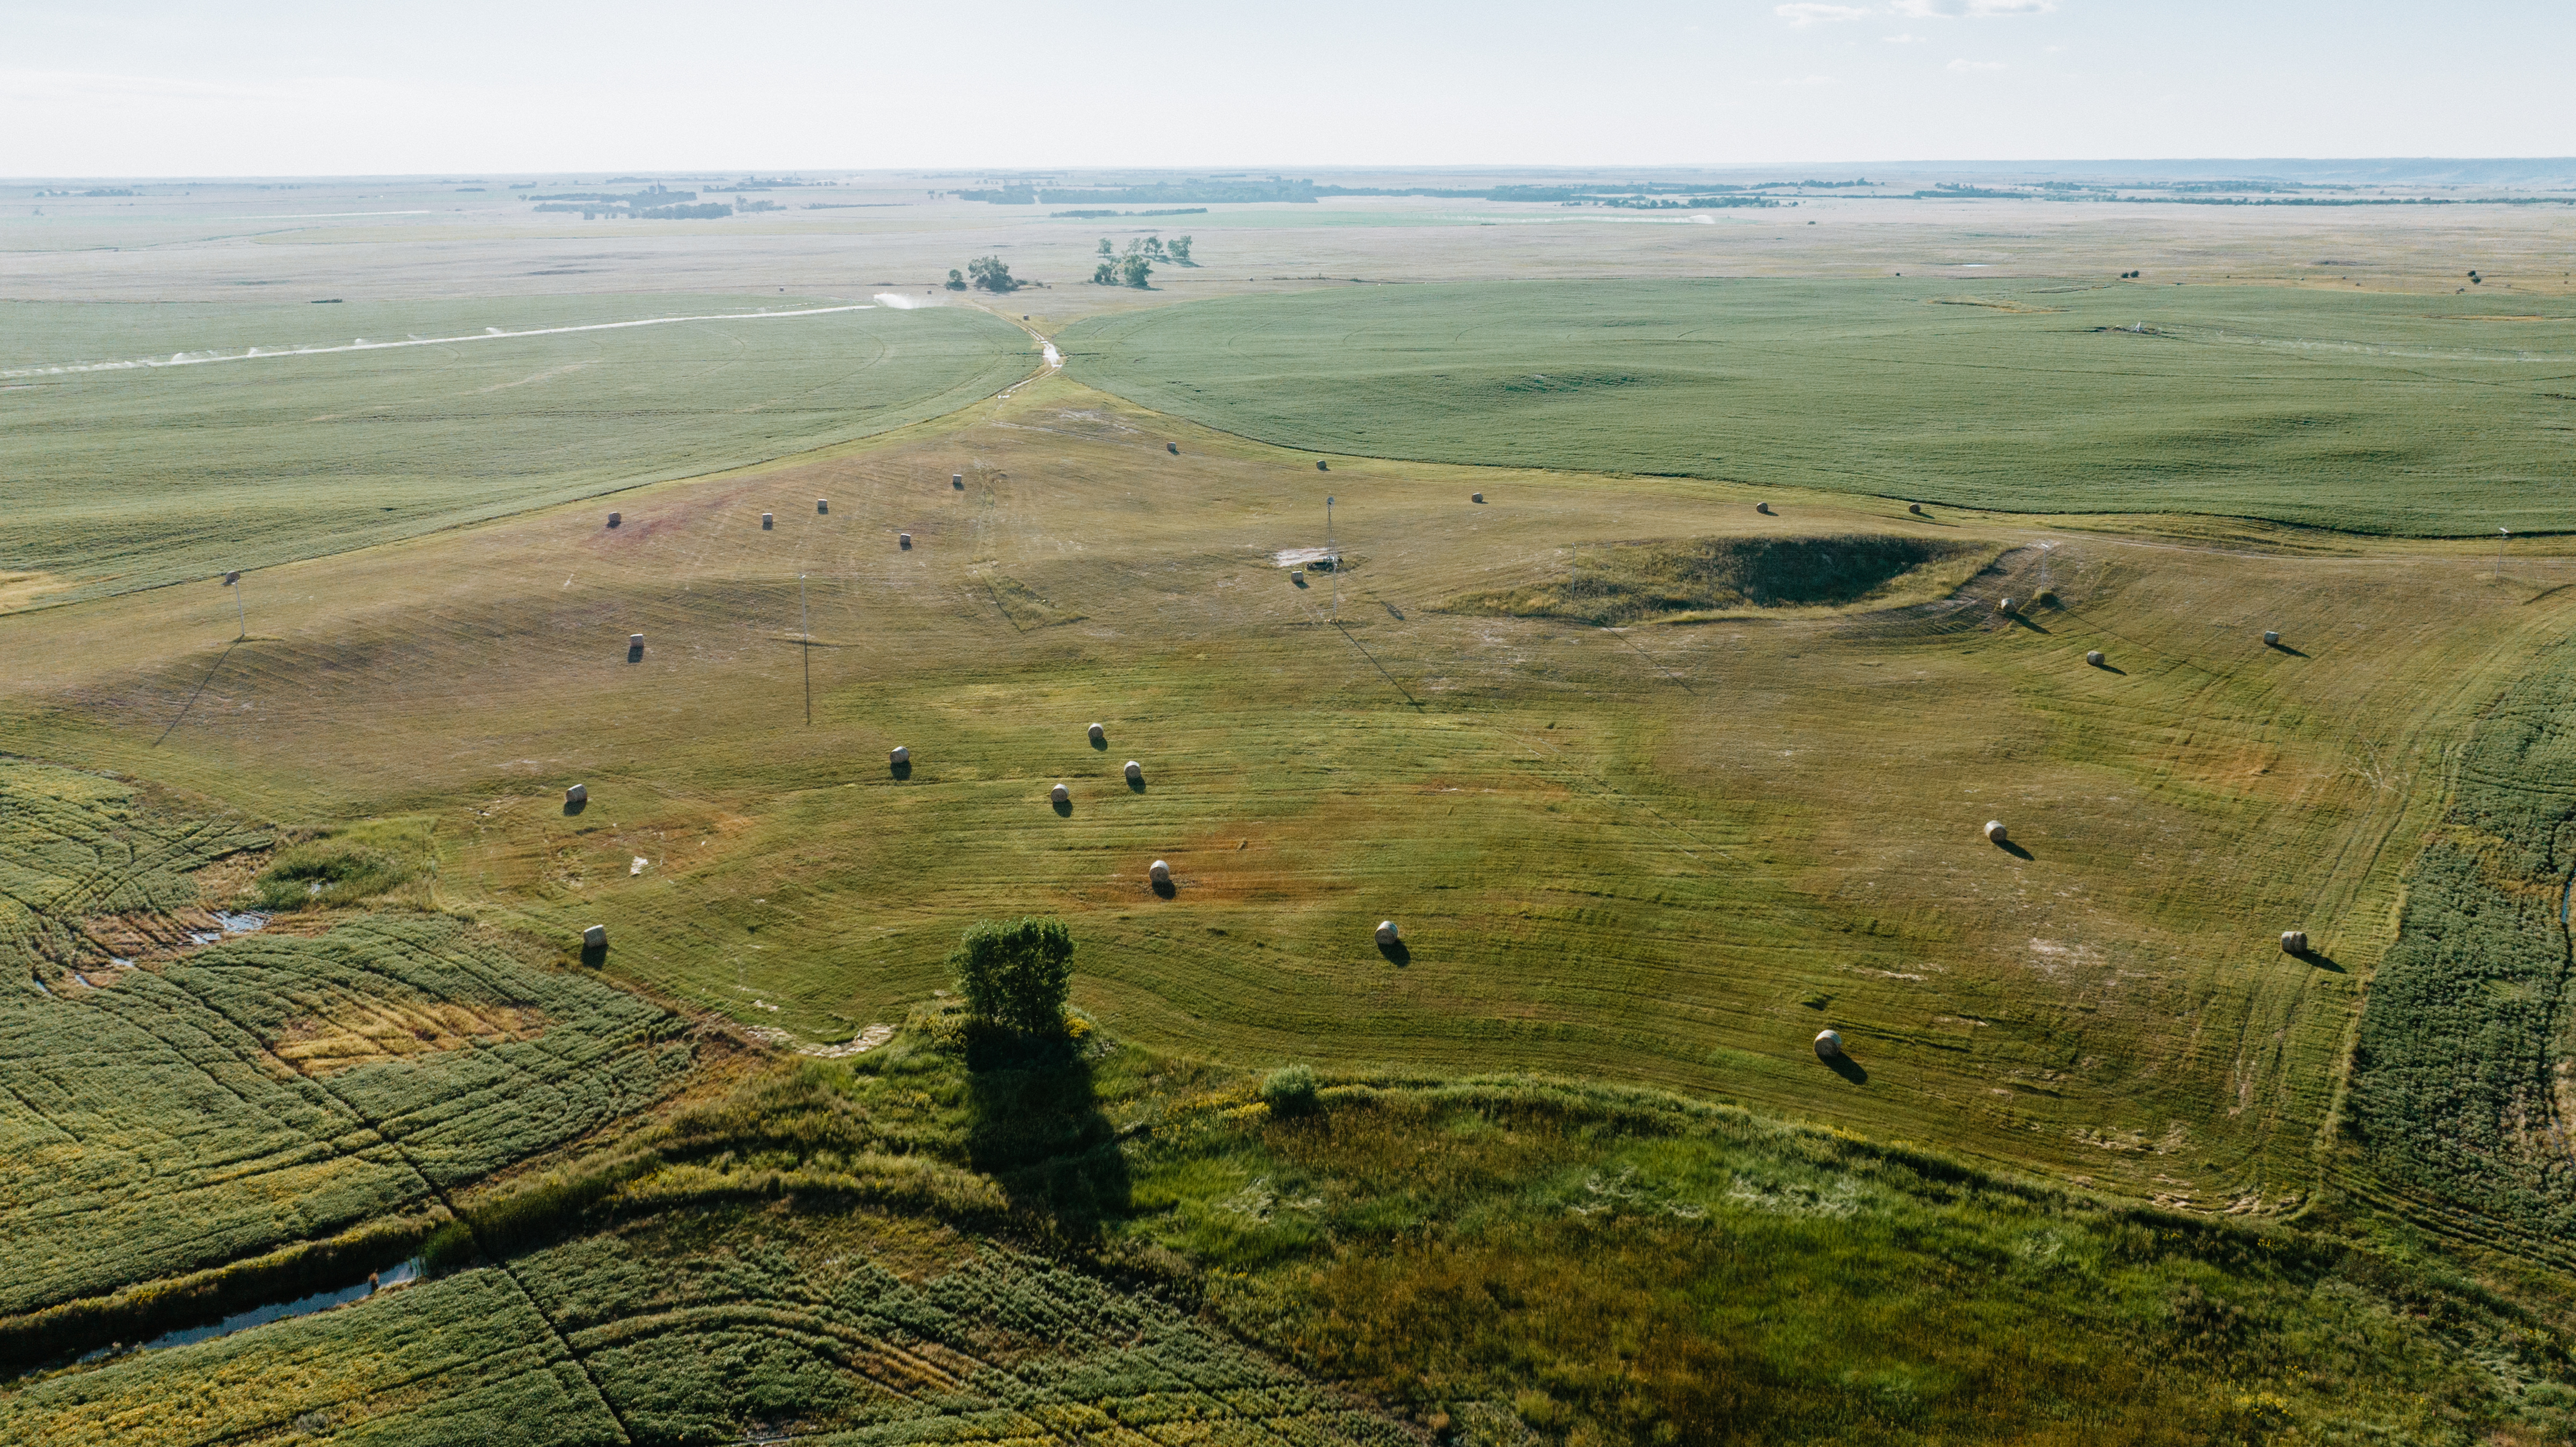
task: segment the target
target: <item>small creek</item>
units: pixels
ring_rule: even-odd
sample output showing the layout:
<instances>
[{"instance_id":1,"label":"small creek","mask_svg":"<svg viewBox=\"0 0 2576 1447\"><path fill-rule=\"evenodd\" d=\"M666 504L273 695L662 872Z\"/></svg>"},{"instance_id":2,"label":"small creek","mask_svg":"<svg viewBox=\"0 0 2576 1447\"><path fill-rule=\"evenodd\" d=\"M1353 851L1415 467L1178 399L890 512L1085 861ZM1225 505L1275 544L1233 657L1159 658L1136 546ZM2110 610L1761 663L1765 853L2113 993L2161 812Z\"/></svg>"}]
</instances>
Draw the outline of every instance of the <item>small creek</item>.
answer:
<instances>
[{"instance_id":1,"label":"small creek","mask_svg":"<svg viewBox=\"0 0 2576 1447\"><path fill-rule=\"evenodd\" d=\"M350 1286L244 1310L207 1325L167 1333L129 1350L150 1350L186 1345L221 1337L264 1324L318 1312L367 1298L381 1291L407 1285L421 1277L420 1262L415 1258L377 1272L373 1280L362 1278ZM84 1364L105 1358L116 1348L99 1348L77 1359Z\"/></svg>"}]
</instances>

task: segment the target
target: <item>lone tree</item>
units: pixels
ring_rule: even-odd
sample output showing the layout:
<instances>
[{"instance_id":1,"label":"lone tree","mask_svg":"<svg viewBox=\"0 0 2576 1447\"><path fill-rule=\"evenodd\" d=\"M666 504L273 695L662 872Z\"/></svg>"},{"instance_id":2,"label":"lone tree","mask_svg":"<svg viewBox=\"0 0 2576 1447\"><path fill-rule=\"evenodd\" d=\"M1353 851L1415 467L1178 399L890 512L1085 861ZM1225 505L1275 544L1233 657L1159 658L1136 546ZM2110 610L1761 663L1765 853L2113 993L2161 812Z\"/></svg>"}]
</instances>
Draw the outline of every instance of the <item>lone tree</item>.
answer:
<instances>
[{"instance_id":1,"label":"lone tree","mask_svg":"<svg viewBox=\"0 0 2576 1447\"><path fill-rule=\"evenodd\" d=\"M1062 1034L1074 944L1062 920L1027 916L1016 921L981 921L967 931L950 961L971 1023L1002 1027L1028 1036Z\"/></svg>"},{"instance_id":2,"label":"lone tree","mask_svg":"<svg viewBox=\"0 0 2576 1447\"><path fill-rule=\"evenodd\" d=\"M1012 277L1006 264L994 255L971 261L966 271L975 288L998 293L1012 292L1025 284Z\"/></svg>"},{"instance_id":3,"label":"lone tree","mask_svg":"<svg viewBox=\"0 0 2576 1447\"><path fill-rule=\"evenodd\" d=\"M957 290L963 290L967 288L967 284L961 273L956 269L951 268L948 274L948 279L944 284L946 289Z\"/></svg>"}]
</instances>

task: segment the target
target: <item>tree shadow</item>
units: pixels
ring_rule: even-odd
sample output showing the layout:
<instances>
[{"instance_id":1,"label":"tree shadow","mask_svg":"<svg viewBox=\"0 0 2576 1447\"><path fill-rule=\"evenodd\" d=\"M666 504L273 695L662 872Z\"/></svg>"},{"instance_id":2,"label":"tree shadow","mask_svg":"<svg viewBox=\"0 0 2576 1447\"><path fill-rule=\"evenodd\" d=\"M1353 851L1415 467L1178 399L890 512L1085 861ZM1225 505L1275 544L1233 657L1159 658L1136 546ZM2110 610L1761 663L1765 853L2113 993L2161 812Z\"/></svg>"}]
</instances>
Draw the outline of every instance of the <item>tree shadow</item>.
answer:
<instances>
[{"instance_id":1,"label":"tree shadow","mask_svg":"<svg viewBox=\"0 0 2576 1447\"><path fill-rule=\"evenodd\" d=\"M1069 818L1073 812L1073 806L1070 800L1051 800L1051 807L1059 817Z\"/></svg>"},{"instance_id":2,"label":"tree shadow","mask_svg":"<svg viewBox=\"0 0 2576 1447\"><path fill-rule=\"evenodd\" d=\"M1846 1054L1839 1054L1823 1058L1823 1062L1835 1073L1847 1081L1857 1085L1866 1085L1870 1077L1866 1069Z\"/></svg>"},{"instance_id":3,"label":"tree shadow","mask_svg":"<svg viewBox=\"0 0 2576 1447\"><path fill-rule=\"evenodd\" d=\"M1131 1182L1113 1127L1098 1103L1091 1067L1078 1045L1066 1040L1035 1040L1003 1031L977 1031L967 1039L969 1119L967 1147L971 1166L993 1178L1016 1208L1037 1213L1073 1237L1094 1236L1102 1222L1124 1215L1130 1206Z\"/></svg>"},{"instance_id":4,"label":"tree shadow","mask_svg":"<svg viewBox=\"0 0 2576 1447\"><path fill-rule=\"evenodd\" d=\"M912 776L913 766L909 760L890 763L889 768L890 774L897 780L907 780Z\"/></svg>"},{"instance_id":5,"label":"tree shadow","mask_svg":"<svg viewBox=\"0 0 2576 1447\"><path fill-rule=\"evenodd\" d=\"M1995 842L1995 847L2021 860L2029 861L2034 858L2031 852L2017 843L2008 839Z\"/></svg>"},{"instance_id":6,"label":"tree shadow","mask_svg":"<svg viewBox=\"0 0 2576 1447\"><path fill-rule=\"evenodd\" d=\"M1399 969L1410 964L1411 954L1409 948L1402 939L1378 944L1380 954Z\"/></svg>"}]
</instances>

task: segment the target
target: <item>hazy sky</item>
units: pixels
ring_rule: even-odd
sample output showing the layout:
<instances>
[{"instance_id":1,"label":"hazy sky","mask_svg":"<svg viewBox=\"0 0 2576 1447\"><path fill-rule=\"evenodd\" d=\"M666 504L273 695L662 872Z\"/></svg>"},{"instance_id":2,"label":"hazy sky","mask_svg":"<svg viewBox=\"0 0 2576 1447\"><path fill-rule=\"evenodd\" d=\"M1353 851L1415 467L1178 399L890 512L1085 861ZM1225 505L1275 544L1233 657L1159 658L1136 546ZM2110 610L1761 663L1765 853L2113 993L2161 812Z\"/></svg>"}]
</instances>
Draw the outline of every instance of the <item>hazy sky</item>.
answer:
<instances>
[{"instance_id":1,"label":"hazy sky","mask_svg":"<svg viewBox=\"0 0 2576 1447\"><path fill-rule=\"evenodd\" d=\"M806 3L802 0L376 3L0 0L0 173L14 176L494 172L602 169L1460 164L1725 164L2100 157L2569 155L2576 152L2576 2L2434 3L2412 0L1906 0L1824 3L1309 0L1295 4Z\"/></svg>"}]
</instances>

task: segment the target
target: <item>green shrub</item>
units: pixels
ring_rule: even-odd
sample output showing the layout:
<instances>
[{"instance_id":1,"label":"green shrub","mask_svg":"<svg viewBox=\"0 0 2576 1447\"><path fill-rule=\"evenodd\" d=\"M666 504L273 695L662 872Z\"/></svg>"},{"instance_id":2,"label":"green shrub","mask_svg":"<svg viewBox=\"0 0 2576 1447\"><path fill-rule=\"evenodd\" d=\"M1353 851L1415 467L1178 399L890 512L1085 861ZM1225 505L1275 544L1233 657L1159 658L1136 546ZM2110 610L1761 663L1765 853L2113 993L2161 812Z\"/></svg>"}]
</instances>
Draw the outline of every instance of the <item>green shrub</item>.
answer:
<instances>
[{"instance_id":1,"label":"green shrub","mask_svg":"<svg viewBox=\"0 0 2576 1447\"><path fill-rule=\"evenodd\" d=\"M1313 1109L1317 1102L1318 1078L1310 1066L1294 1064L1270 1071L1259 1088L1259 1098L1278 1114L1298 1113Z\"/></svg>"},{"instance_id":2,"label":"green shrub","mask_svg":"<svg viewBox=\"0 0 2576 1447\"><path fill-rule=\"evenodd\" d=\"M1030 1036L1062 1033L1074 945L1067 927L1059 919L1030 917L1010 922L982 921L968 930L950 961L971 1024L996 1026Z\"/></svg>"},{"instance_id":3,"label":"green shrub","mask_svg":"<svg viewBox=\"0 0 2576 1447\"><path fill-rule=\"evenodd\" d=\"M259 908L273 911L349 904L390 891L405 882L413 872L390 855L351 840L324 837L282 849L254 883L253 892Z\"/></svg>"}]
</instances>

